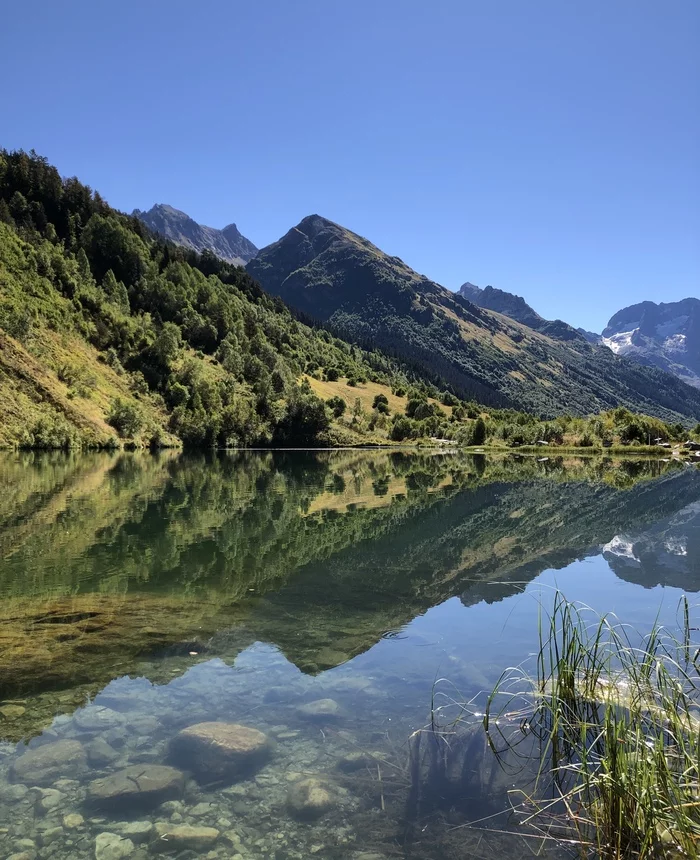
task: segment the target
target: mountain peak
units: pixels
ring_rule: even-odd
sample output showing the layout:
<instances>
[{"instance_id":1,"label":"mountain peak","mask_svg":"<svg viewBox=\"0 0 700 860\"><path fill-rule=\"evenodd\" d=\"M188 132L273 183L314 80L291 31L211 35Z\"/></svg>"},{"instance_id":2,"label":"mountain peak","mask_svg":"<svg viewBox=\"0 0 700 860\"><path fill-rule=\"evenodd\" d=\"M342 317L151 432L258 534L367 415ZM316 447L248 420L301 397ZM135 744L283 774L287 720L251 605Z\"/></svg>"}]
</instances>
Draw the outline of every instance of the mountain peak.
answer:
<instances>
[{"instance_id":1,"label":"mountain peak","mask_svg":"<svg viewBox=\"0 0 700 860\"><path fill-rule=\"evenodd\" d=\"M700 299L689 297L677 302L663 303L644 301L624 308L613 315L602 334L601 342L616 354L630 358L643 364L657 366L672 373L692 385L700 388Z\"/></svg>"},{"instance_id":2,"label":"mountain peak","mask_svg":"<svg viewBox=\"0 0 700 860\"><path fill-rule=\"evenodd\" d=\"M200 252L208 250L224 260L239 265L244 265L254 257L258 250L256 246L240 233L235 223L231 223L221 230L199 224L184 212L168 204L158 203L145 212L137 209L131 214L140 219L153 231L176 243Z\"/></svg>"}]
</instances>

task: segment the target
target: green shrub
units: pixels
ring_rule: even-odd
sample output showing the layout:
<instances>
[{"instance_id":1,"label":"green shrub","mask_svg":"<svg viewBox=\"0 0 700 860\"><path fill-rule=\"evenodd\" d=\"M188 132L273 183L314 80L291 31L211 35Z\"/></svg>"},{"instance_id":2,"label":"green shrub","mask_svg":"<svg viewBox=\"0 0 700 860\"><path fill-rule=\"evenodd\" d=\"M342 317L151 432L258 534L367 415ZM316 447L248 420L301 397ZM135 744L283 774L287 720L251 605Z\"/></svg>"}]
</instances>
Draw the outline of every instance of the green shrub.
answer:
<instances>
[{"instance_id":1,"label":"green shrub","mask_svg":"<svg viewBox=\"0 0 700 860\"><path fill-rule=\"evenodd\" d=\"M121 438L125 438L132 437L138 434L144 424L142 413L136 404L131 403L118 399L113 405L107 419L108 423L115 429Z\"/></svg>"}]
</instances>

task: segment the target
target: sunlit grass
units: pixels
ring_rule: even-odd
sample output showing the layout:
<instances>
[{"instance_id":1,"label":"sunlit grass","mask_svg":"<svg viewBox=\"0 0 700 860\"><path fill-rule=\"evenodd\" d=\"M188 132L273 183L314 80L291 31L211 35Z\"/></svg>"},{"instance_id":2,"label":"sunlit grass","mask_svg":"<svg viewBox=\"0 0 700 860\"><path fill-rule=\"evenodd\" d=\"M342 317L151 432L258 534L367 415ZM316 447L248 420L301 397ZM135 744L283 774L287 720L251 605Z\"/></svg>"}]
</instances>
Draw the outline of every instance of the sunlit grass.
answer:
<instances>
[{"instance_id":1,"label":"sunlit grass","mask_svg":"<svg viewBox=\"0 0 700 860\"><path fill-rule=\"evenodd\" d=\"M534 673L522 667L506 670L489 699L484 724L495 746L504 739L497 722L504 713L521 712L520 738L512 734L506 741L511 752L527 736L537 737L540 766L534 790L513 792L512 799L523 823L534 826L551 838L568 839L574 837L582 855L624 860L628 858L697 857L700 840L700 652L694 644L687 599L681 602L678 629L673 632L657 624L643 637L611 616L598 617L588 609L572 604L557 592L551 614L541 616L539 646Z\"/></svg>"}]
</instances>

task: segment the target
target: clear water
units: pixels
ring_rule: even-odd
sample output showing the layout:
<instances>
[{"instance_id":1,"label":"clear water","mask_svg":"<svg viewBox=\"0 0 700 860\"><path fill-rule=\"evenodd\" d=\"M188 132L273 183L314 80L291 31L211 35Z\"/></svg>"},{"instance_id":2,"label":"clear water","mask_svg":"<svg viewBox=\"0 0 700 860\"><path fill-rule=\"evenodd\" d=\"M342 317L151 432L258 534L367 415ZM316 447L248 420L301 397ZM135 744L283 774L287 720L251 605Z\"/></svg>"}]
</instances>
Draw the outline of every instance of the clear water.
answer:
<instances>
[{"instance_id":1,"label":"clear water","mask_svg":"<svg viewBox=\"0 0 700 860\"><path fill-rule=\"evenodd\" d=\"M603 460L469 457L457 454L342 451L330 453L296 452L190 457L173 454L5 454L0 460L0 856L29 858L144 858L165 852L178 857L240 858L460 858L529 855L536 849L512 818L510 791L532 784L529 767L500 767L486 746L478 722L487 694L505 667L523 663L536 648L538 609L550 603L555 590L645 630L657 616L674 626L680 595L700 590L700 470L681 464ZM245 771L219 775L214 764L183 762L172 741L184 728L204 722L236 723L265 733L271 754ZM435 708L444 722L455 712L455 703L467 703L460 765L446 785L411 769L410 749ZM181 779L147 791L139 780L163 765L183 771ZM131 779L107 801L96 798L95 780L111 779L126 767ZM547 843L550 856L565 850Z\"/></svg>"}]
</instances>

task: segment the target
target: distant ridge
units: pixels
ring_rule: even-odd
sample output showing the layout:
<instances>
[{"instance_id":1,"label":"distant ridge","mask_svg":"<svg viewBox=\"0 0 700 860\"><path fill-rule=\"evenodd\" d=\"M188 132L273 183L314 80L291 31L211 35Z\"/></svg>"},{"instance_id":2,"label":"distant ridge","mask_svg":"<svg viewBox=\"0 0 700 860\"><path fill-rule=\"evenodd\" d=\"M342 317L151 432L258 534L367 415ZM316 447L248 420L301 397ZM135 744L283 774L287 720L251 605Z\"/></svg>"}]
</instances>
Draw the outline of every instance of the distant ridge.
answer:
<instances>
[{"instance_id":1,"label":"distant ridge","mask_svg":"<svg viewBox=\"0 0 700 860\"><path fill-rule=\"evenodd\" d=\"M584 336L563 321L545 321L517 297L501 294L517 307L511 313L526 311L533 327L504 314L480 307L463 294L457 294L416 272L396 256L389 255L359 235L318 215L309 215L281 238L258 252L246 269L264 288L304 314L321 321L341 337L368 348L378 348L418 369L426 378L444 381L460 396L494 406L514 406L548 418L566 411L584 416L620 405L660 417L695 419L700 404L699 393L667 373L618 358L602 346L588 343Z\"/></svg>"},{"instance_id":2,"label":"distant ridge","mask_svg":"<svg viewBox=\"0 0 700 860\"><path fill-rule=\"evenodd\" d=\"M498 312L551 337L562 340L577 340L582 337L590 342L594 342L581 331L560 320L549 321L540 316L521 296L495 288L489 285L483 289L467 281L457 290L458 294L480 307Z\"/></svg>"},{"instance_id":3,"label":"distant ridge","mask_svg":"<svg viewBox=\"0 0 700 860\"><path fill-rule=\"evenodd\" d=\"M256 255L258 250L254 244L240 233L235 223L230 224L221 230L199 224L183 212L167 204L156 204L149 211L134 210L132 215L144 222L151 230L176 243L200 252L209 250L220 258L236 265L244 265Z\"/></svg>"}]
</instances>

